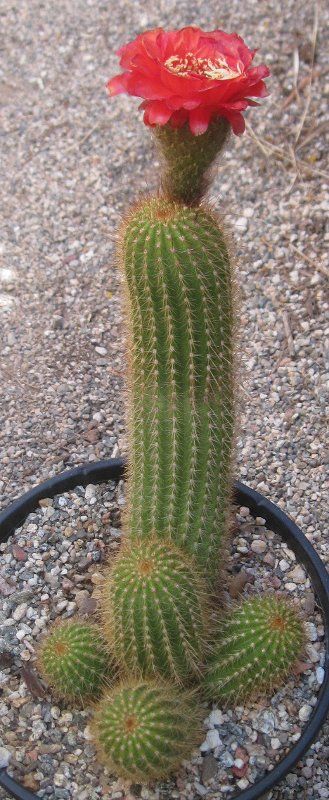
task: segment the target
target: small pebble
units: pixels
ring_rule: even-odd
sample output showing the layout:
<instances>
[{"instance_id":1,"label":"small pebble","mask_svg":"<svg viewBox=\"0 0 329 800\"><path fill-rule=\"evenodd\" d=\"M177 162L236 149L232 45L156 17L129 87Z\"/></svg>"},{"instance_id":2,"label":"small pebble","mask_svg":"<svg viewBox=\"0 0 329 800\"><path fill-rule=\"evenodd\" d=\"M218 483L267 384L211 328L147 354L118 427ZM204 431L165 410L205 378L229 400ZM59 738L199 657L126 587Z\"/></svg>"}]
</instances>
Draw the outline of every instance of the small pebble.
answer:
<instances>
[{"instance_id":1,"label":"small pebble","mask_svg":"<svg viewBox=\"0 0 329 800\"><path fill-rule=\"evenodd\" d=\"M211 727L214 727L223 725L224 721L223 713L218 709L213 709L209 715L209 723Z\"/></svg>"},{"instance_id":2,"label":"small pebble","mask_svg":"<svg viewBox=\"0 0 329 800\"><path fill-rule=\"evenodd\" d=\"M209 748L210 749L214 749L222 744L218 731L216 729L212 729L207 732L206 739L207 744Z\"/></svg>"},{"instance_id":3,"label":"small pebble","mask_svg":"<svg viewBox=\"0 0 329 800\"><path fill-rule=\"evenodd\" d=\"M261 554L265 552L267 548L267 545L265 541L256 539L252 542L251 547L252 551L256 553L257 554Z\"/></svg>"},{"instance_id":4,"label":"small pebble","mask_svg":"<svg viewBox=\"0 0 329 800\"><path fill-rule=\"evenodd\" d=\"M318 667L316 670L316 678L319 685L323 685L322 684L324 680L325 672L323 668L322 667Z\"/></svg>"},{"instance_id":5,"label":"small pebble","mask_svg":"<svg viewBox=\"0 0 329 800\"><path fill-rule=\"evenodd\" d=\"M296 584L301 584L305 583L306 577L306 575L304 569L299 565L298 564L295 568L288 573L288 577L290 581L295 583Z\"/></svg>"},{"instance_id":6,"label":"small pebble","mask_svg":"<svg viewBox=\"0 0 329 800\"><path fill-rule=\"evenodd\" d=\"M281 743L280 739L276 738L272 738L271 741L271 746L273 750L277 750L281 747Z\"/></svg>"},{"instance_id":7,"label":"small pebble","mask_svg":"<svg viewBox=\"0 0 329 800\"><path fill-rule=\"evenodd\" d=\"M312 708L309 704L305 704L300 708L299 713L299 718L302 722L306 722L309 718L312 712Z\"/></svg>"},{"instance_id":8,"label":"small pebble","mask_svg":"<svg viewBox=\"0 0 329 800\"><path fill-rule=\"evenodd\" d=\"M15 621L19 621L23 619L24 616L25 618L26 612L28 607L26 603L25 603L18 605L14 612L12 616Z\"/></svg>"},{"instance_id":9,"label":"small pebble","mask_svg":"<svg viewBox=\"0 0 329 800\"><path fill-rule=\"evenodd\" d=\"M7 749L4 747L0 747L0 769L5 768L8 766L11 758L11 752Z\"/></svg>"}]
</instances>

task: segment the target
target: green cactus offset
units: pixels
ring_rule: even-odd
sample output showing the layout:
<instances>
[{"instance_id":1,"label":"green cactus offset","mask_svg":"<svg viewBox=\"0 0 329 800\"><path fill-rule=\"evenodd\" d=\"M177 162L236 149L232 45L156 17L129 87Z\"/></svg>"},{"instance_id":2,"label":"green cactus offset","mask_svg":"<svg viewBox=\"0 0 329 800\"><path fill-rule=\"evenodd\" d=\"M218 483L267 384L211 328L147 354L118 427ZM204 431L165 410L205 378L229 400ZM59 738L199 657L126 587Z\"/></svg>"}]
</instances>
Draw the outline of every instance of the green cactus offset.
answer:
<instances>
[{"instance_id":1,"label":"green cactus offset","mask_svg":"<svg viewBox=\"0 0 329 800\"><path fill-rule=\"evenodd\" d=\"M175 678L179 682L189 681L192 675L200 674L200 666L205 656L205 639L209 618L204 588L193 559L165 540L147 539L139 541L126 542L109 572L105 576L101 600L104 633L119 665L124 672L129 670L136 675L150 675L157 673Z\"/></svg>"},{"instance_id":2,"label":"green cactus offset","mask_svg":"<svg viewBox=\"0 0 329 800\"><path fill-rule=\"evenodd\" d=\"M41 676L53 689L55 694L66 699L81 701L85 699L94 697L99 693L104 682L109 679L113 670L108 649L102 634L97 626L82 620L74 619L55 624L41 644L38 655L38 665Z\"/></svg>"},{"instance_id":3,"label":"green cactus offset","mask_svg":"<svg viewBox=\"0 0 329 800\"><path fill-rule=\"evenodd\" d=\"M160 198L150 198L133 210L122 231L121 257L126 281L131 329L130 367L130 464L128 488L128 515L126 526L132 538L154 535L173 539L178 545L195 555L203 572L211 582L217 577L219 551L226 531L231 484L231 464L234 429L234 377L233 360L234 342L232 265L226 239L213 212L205 208L192 208Z\"/></svg>"},{"instance_id":4,"label":"green cactus offset","mask_svg":"<svg viewBox=\"0 0 329 800\"><path fill-rule=\"evenodd\" d=\"M281 596L270 595L261 597L256 596L244 601L233 609L222 622L220 631L214 643L214 651L205 680L206 691L211 699L223 703L237 703L256 695L265 694L272 691L292 669L294 663L302 652L304 640L304 627L298 612L289 600Z\"/></svg>"},{"instance_id":5,"label":"green cactus offset","mask_svg":"<svg viewBox=\"0 0 329 800\"><path fill-rule=\"evenodd\" d=\"M96 706L92 728L100 759L110 770L127 779L141 781L166 777L178 766L182 759L189 756L194 745L198 744L201 738L200 711L192 694L169 684L140 681L116 686L113 691L106 693Z\"/></svg>"}]
</instances>

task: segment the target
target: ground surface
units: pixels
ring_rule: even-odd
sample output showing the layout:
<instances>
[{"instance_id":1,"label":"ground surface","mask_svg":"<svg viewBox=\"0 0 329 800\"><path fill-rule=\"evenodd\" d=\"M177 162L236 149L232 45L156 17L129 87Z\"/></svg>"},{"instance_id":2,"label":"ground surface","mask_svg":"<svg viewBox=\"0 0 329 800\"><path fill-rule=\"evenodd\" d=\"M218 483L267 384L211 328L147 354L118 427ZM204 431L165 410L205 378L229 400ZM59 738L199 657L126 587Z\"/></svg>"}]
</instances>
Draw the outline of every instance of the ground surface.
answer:
<instances>
[{"instance_id":1,"label":"ground surface","mask_svg":"<svg viewBox=\"0 0 329 800\"><path fill-rule=\"evenodd\" d=\"M237 274L241 286L242 352L246 364L241 375L243 412L236 474L284 507L294 517L324 558L328 544L325 514L324 417L327 404L325 388L326 250L328 239L324 224L328 215L326 118L329 90L329 64L324 45L327 37L325 4L319 3L314 67L312 72L314 4L288 0L284 7L276 0L224 0L220 5L213 0L143 2L62 0L53 4L32 0L3 0L0 8L3 52L1 83L3 114L1 286L0 290L2 393L0 502L2 506L29 487L68 466L125 452L123 394L125 370L120 277L114 265L115 230L122 212L133 198L155 185L155 173L149 155L149 134L138 119L137 102L124 97L108 101L103 87L107 78L118 70L114 50L125 40L149 26L175 27L190 23L239 31L272 68L271 97L248 116L259 143L249 134L230 143L212 188L211 198L235 230L239 263ZM329 797L328 742L325 735L274 799ZM297 81L300 92L291 94ZM312 91L308 79L313 71Z\"/></svg>"}]
</instances>

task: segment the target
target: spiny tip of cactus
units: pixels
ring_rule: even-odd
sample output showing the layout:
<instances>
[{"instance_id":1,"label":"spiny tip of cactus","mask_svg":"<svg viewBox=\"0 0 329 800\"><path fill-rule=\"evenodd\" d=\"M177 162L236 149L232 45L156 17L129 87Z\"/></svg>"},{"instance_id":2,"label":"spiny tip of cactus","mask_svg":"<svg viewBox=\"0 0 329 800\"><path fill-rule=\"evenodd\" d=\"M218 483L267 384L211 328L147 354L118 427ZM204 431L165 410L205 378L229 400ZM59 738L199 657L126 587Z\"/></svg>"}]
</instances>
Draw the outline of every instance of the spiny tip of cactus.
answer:
<instances>
[{"instance_id":1,"label":"spiny tip of cactus","mask_svg":"<svg viewBox=\"0 0 329 800\"><path fill-rule=\"evenodd\" d=\"M158 673L167 676L172 675L178 682L183 682L199 672L204 653L207 624L207 602L204 584L200 577L193 558L184 553L170 541L153 538L125 542L109 573L105 574L101 604L104 632L122 670L144 675Z\"/></svg>"},{"instance_id":2,"label":"spiny tip of cactus","mask_svg":"<svg viewBox=\"0 0 329 800\"><path fill-rule=\"evenodd\" d=\"M229 612L215 640L213 653L205 680L206 692L214 699L229 703L260 694L265 694L274 690L291 670L302 651L304 642L304 627L299 613L291 601L282 596L269 595L264 597L256 596L244 601Z\"/></svg>"},{"instance_id":3,"label":"spiny tip of cactus","mask_svg":"<svg viewBox=\"0 0 329 800\"><path fill-rule=\"evenodd\" d=\"M56 623L45 637L40 646L38 656L38 665L41 676L51 687L56 696L81 702L88 698L95 697L100 691L102 686L110 677L113 667L105 640L100 629L94 624L82 620L74 619Z\"/></svg>"},{"instance_id":4,"label":"spiny tip of cactus","mask_svg":"<svg viewBox=\"0 0 329 800\"><path fill-rule=\"evenodd\" d=\"M194 693L180 690L164 682L130 680L114 688L111 692L107 692L95 707L92 730L100 759L109 769L114 771L121 777L132 780L144 781L166 777L176 769L183 758L189 755L194 745L198 743L201 737L201 713L194 697Z\"/></svg>"}]
</instances>

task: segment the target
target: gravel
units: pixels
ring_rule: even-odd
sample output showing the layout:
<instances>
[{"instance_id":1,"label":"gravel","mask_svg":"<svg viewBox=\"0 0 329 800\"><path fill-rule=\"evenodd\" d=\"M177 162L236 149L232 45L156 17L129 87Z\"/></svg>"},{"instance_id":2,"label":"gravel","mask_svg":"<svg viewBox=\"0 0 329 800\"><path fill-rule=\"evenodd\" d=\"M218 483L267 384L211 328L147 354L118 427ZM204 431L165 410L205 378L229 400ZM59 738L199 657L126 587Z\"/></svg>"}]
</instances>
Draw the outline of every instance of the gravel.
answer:
<instances>
[{"instance_id":1,"label":"gravel","mask_svg":"<svg viewBox=\"0 0 329 800\"><path fill-rule=\"evenodd\" d=\"M66 619L75 615L92 618L97 609L104 562L110 561L121 544L120 511L125 502L123 481L117 487L112 483L77 489L52 499L46 498L7 542L0 546L0 566L5 588L5 596L0 621L1 716L6 730L0 757L18 780L44 798L80 798L86 791L88 797L99 798L105 788L111 798L120 797L130 800L134 794L130 785L111 776L97 762L90 729L91 711L75 709L54 701L39 677L36 664L38 644L54 619ZM229 709L204 705L204 739L189 761L184 761L175 782L141 787L141 797L150 800L167 800L177 796L185 800L206 796L212 800L227 797L251 785L275 765L298 739L312 712L323 677L324 651L324 622L316 605L309 579L305 574L303 584L296 583L290 593L292 599L305 614L306 647L286 684L270 698ZM234 536L227 568L224 598L229 604L243 595L260 592L265 584L269 591L287 591L290 575L279 567L284 557L292 566L295 559L293 552L272 532L266 529L263 518L254 523L247 508L236 509L233 528ZM24 561L14 556L17 547L24 551ZM257 542L264 542L265 548L254 550ZM270 565L266 559L270 551L272 558Z\"/></svg>"},{"instance_id":2,"label":"gravel","mask_svg":"<svg viewBox=\"0 0 329 800\"><path fill-rule=\"evenodd\" d=\"M124 390L125 386L125 331L122 318L121 275L114 266L115 231L124 208L142 192L155 187L155 172L149 158L149 134L141 124L134 100L123 97L108 101L103 87L107 78L117 72L116 47L148 26L172 27L192 23L238 30L272 68L271 97L248 117L263 148L265 139L282 149L267 156L251 136L231 139L211 191L211 202L224 213L235 234L239 267L242 369L241 374L241 423L235 474L279 504L296 520L324 560L328 562L325 507L326 487L324 421L328 401L325 381L328 302L325 294L328 229L326 112L329 91L326 40L327 9L321 3L310 104L298 141L298 175L289 154L298 133L308 98L307 79L312 65L313 4L261 0L221 0L220 15L216 0L177 3L170 0L105 3L100 0L62 0L54 5L36 0L2 0L3 62L1 85L3 108L0 296L2 393L0 503L2 507L33 485L67 467L125 452ZM30 548L16 535L11 554L15 574L37 581L28 590L16 588L0 573L0 591L8 602L18 592L24 594L13 601L14 610L27 603L26 615L7 626L16 655L28 666L33 654L27 646L43 628L49 601L61 589L55 615L76 613L77 602L66 577L41 558L30 559ZM328 797L328 728L297 768L272 796L274 800ZM281 567L274 566L272 548L254 554L294 596L303 589L302 577L285 551L280 556ZM80 516L82 538L72 544L81 570L80 549L87 573L102 544L92 550ZM62 729L58 724L48 753L43 753L44 772L52 772ZM29 618L34 592L46 563L41 612ZM310 641L309 658L321 680L317 643ZM79 800L95 799L100 794L91 781L87 791L79 787ZM44 528L56 522L52 503L42 509ZM63 768L74 775L81 753L73 752ZM314 614L314 599L309 591L303 595L309 618ZM41 717L34 716L34 741L42 740ZM71 548L69 516L61 539ZM246 543L237 545L240 566L246 554ZM55 797L68 798L67 788L58 784ZM31 746L30 773L38 771ZM299 97L292 95L298 68ZM13 704L26 699L14 690ZM90 489L90 512L97 507ZM91 746L82 738L76 750ZM63 559L61 569L71 569ZM181 790L173 787L172 798ZM43 555L49 546L45 537Z\"/></svg>"}]
</instances>

